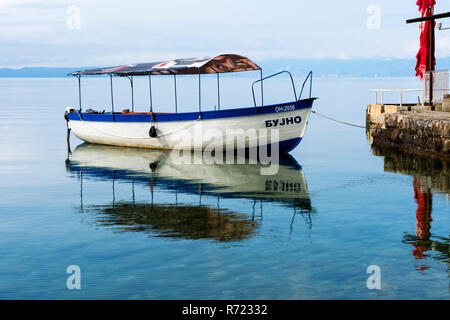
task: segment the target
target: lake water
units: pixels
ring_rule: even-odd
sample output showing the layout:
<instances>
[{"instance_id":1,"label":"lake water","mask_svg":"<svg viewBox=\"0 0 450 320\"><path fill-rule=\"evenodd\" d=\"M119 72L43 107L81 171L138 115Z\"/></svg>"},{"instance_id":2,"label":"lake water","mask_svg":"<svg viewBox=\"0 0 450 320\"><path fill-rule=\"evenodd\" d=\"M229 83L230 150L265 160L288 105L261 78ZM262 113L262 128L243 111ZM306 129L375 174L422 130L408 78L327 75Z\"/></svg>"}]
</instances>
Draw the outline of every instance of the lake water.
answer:
<instances>
[{"instance_id":1,"label":"lake water","mask_svg":"<svg viewBox=\"0 0 450 320\"><path fill-rule=\"evenodd\" d=\"M448 162L423 158L372 145L363 129L344 125L311 115L305 138L289 157L283 157L279 172L276 176L260 176L257 166L234 165L194 166L173 164L164 152L85 145L73 135L71 139L72 155L68 160L66 145L66 125L63 116L65 107L78 105L76 79L0 79L0 299L449 299L449 195L450 167ZM365 125L365 107L375 99L369 88L412 88L421 86L415 79L388 79L314 78L313 95L319 97L313 109L334 118L361 125ZM251 78L222 77L221 106L252 106ZM83 79L83 108L108 109L110 104L108 78ZM195 111L197 103L196 78L180 77L178 87L178 111ZM173 111L172 79L154 79L154 111ZM265 103L291 100L292 93L286 78L265 84ZM128 79L114 81L116 111L131 106ZM215 77L204 78L202 104L212 109L216 103ZM136 79L135 108L144 112L148 106L147 82ZM66 284L70 265L80 266L81 274L81 290L68 290ZM381 289L368 289L366 282L369 276L367 267L377 265L381 273ZM414 103L418 98L413 94L406 98ZM297 75L298 84L304 75Z\"/></svg>"}]
</instances>

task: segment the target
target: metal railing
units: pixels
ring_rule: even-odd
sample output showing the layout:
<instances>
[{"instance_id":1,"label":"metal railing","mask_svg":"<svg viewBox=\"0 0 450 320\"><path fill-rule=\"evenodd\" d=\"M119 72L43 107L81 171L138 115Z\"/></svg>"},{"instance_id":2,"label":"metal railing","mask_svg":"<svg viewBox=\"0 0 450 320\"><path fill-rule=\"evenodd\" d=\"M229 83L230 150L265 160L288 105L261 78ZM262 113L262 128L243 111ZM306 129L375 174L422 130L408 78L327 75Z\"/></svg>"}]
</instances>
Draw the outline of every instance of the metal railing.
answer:
<instances>
[{"instance_id":1,"label":"metal railing","mask_svg":"<svg viewBox=\"0 0 450 320\"><path fill-rule=\"evenodd\" d=\"M254 85L259 82L261 82L264 80L274 77L283 73L287 73L289 75L292 85L295 101L297 98L297 97L294 83L293 78L290 72L285 70L284 70L262 78L257 80L253 82L252 87L252 92L254 104L254 105L256 109L256 100L254 92Z\"/></svg>"},{"instance_id":2,"label":"metal railing","mask_svg":"<svg viewBox=\"0 0 450 320\"><path fill-rule=\"evenodd\" d=\"M309 98L311 98L312 90L312 71L309 72L303 83L300 94L297 99L297 96L294 81L292 75L289 71L284 70L279 72L278 72L268 76L264 77L253 82L252 87L252 94L255 108L257 107L256 104L256 100L254 90L254 85L259 82L261 82L267 79L274 77L283 73L287 73L289 75L291 82L295 101L300 100L302 95L303 90L306 82L307 82L308 78L310 79L309 92Z\"/></svg>"},{"instance_id":3,"label":"metal railing","mask_svg":"<svg viewBox=\"0 0 450 320\"><path fill-rule=\"evenodd\" d=\"M450 70L441 70L439 71L433 71L433 75L432 80L433 78L432 98L433 102L441 103L443 99L444 94L450 93ZM429 82L430 76L429 72L423 72L423 97L425 101L429 102L430 89L429 86L430 86Z\"/></svg>"},{"instance_id":4,"label":"metal railing","mask_svg":"<svg viewBox=\"0 0 450 320\"><path fill-rule=\"evenodd\" d=\"M302 85L302 86L298 100L300 100L303 92L304 87L309 77L310 80L309 89L309 98L311 98L312 90L312 71L310 71L304 81Z\"/></svg>"},{"instance_id":5,"label":"metal railing","mask_svg":"<svg viewBox=\"0 0 450 320\"><path fill-rule=\"evenodd\" d=\"M381 101L381 105L384 105L384 93L387 92L395 92L399 94L399 103L401 107L403 104L403 94L407 92L422 92L422 106L424 103L424 90L419 88L417 89L370 89L370 91L375 92L375 104L378 104L378 93L380 93Z\"/></svg>"}]
</instances>

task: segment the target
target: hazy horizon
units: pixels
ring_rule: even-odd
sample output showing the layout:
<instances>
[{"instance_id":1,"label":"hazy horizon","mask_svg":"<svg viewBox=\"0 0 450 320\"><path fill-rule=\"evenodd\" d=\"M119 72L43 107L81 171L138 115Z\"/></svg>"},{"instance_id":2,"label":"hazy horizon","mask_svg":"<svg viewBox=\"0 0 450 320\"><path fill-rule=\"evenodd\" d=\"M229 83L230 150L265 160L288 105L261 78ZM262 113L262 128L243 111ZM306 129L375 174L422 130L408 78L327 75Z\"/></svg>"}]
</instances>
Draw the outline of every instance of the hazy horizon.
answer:
<instances>
[{"instance_id":1,"label":"hazy horizon","mask_svg":"<svg viewBox=\"0 0 450 320\"><path fill-rule=\"evenodd\" d=\"M262 67L264 74L274 73L283 70L287 70L294 74L302 75L312 70L315 76L323 76L327 77L332 76L369 77L415 77L415 59L350 59L346 60L338 59L266 59L264 60L254 60L258 65ZM0 68L0 77L4 78L29 77L65 77L70 73L74 71L96 67L108 67L104 64L95 66L78 66L56 67L34 67L12 68ZM437 59L436 70L450 69L450 57Z\"/></svg>"}]
</instances>

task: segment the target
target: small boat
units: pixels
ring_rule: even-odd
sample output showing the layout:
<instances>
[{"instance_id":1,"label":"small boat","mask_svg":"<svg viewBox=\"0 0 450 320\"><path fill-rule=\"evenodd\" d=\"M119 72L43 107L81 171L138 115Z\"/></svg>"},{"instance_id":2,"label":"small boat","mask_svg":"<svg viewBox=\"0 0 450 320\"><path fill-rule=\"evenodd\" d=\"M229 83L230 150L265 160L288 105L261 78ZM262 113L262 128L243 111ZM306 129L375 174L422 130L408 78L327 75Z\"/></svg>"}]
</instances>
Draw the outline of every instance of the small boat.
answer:
<instances>
[{"instance_id":1,"label":"small boat","mask_svg":"<svg viewBox=\"0 0 450 320\"><path fill-rule=\"evenodd\" d=\"M316 98L311 97L312 72L310 72L304 81L298 97L292 76L287 70L263 77L262 69L248 58L233 54L225 54L213 57L182 59L151 63L145 63L77 71L70 74L78 79L79 108L66 108L65 116L70 134L71 129L78 138L91 143L127 147L186 150L231 150L268 147L288 152L296 147L304 136L313 102ZM220 109L220 73L251 71L260 70L260 78L252 83L252 88L254 106L245 108ZM109 75L111 92L111 112L102 112L89 109L83 112L81 100L81 77L96 75ZM174 76L175 89L175 113L153 112L152 93L152 77L156 75ZM176 75L195 75L198 79L198 112L177 112ZM292 101L273 105L264 105L263 81L281 74L287 74L291 80L294 98ZM218 102L216 110L203 111L201 101L201 74L217 74L217 92ZM113 86L113 77L126 77L130 80L131 90L131 108L118 113L114 109ZM150 99L148 112L134 112L133 83L135 76L148 76ZM261 105L256 104L254 85L259 83L261 93ZM309 98L301 99L303 90L309 78Z\"/></svg>"}]
</instances>

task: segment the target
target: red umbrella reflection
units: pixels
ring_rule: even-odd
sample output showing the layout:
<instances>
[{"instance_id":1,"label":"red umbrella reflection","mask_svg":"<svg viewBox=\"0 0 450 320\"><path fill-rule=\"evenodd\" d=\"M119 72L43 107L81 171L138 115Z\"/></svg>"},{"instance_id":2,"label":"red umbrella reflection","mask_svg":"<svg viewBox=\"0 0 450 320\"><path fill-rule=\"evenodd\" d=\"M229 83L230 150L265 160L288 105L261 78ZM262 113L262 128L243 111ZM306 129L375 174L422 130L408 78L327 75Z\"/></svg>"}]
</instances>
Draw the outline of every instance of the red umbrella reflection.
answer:
<instances>
[{"instance_id":1,"label":"red umbrella reflection","mask_svg":"<svg viewBox=\"0 0 450 320\"><path fill-rule=\"evenodd\" d=\"M424 189L421 185L420 178L414 177L413 185L414 187L414 198L417 203L416 218L416 231L417 243L413 244L414 248L413 253L414 257L419 260L425 258L423 253L429 249L425 242L430 241L431 231L430 233L432 217L431 219L432 205L432 195L430 190ZM425 271L430 267L422 265L420 266L416 265L416 269L420 271Z\"/></svg>"}]
</instances>

